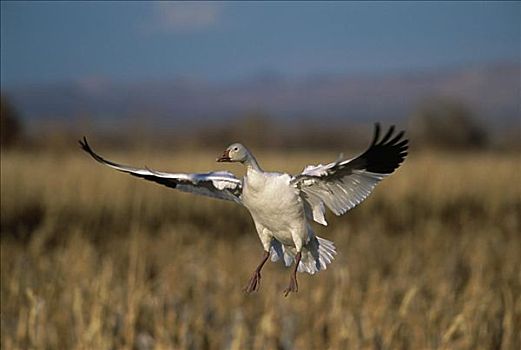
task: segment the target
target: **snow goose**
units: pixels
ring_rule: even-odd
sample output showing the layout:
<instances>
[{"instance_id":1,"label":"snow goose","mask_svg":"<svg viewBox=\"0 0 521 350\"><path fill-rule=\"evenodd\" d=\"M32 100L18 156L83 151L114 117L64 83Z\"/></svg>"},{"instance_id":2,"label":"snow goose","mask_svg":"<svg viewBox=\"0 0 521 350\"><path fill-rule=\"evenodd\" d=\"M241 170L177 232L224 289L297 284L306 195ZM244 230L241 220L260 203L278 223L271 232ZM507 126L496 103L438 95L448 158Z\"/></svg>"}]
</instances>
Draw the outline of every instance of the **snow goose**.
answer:
<instances>
[{"instance_id":1,"label":"snow goose","mask_svg":"<svg viewBox=\"0 0 521 350\"><path fill-rule=\"evenodd\" d=\"M232 201L244 206L249 210L264 250L263 256L244 290L248 293L259 290L262 268L270 256L272 261L281 260L287 267L294 263L288 287L284 291L284 295L298 291L296 272L306 272L310 274L326 269L336 254L334 243L316 236L308 220L312 220L323 225L327 225L325 218L325 206L337 215L342 215L365 199L382 179L394 172L407 156L408 140L403 138L404 132L394 133L394 125L380 139L380 125L376 124L372 143L360 156L347 160L339 160L325 165L307 166L302 173L294 176L284 173L266 172L262 170L252 153L243 144L235 143L229 146L217 160L219 162L240 162L248 168L244 179L239 179L229 172L224 171L193 174L161 172L146 168L142 169L118 164L107 160L95 153L84 138L80 143L81 147L97 161L114 169L179 190Z\"/></svg>"}]
</instances>

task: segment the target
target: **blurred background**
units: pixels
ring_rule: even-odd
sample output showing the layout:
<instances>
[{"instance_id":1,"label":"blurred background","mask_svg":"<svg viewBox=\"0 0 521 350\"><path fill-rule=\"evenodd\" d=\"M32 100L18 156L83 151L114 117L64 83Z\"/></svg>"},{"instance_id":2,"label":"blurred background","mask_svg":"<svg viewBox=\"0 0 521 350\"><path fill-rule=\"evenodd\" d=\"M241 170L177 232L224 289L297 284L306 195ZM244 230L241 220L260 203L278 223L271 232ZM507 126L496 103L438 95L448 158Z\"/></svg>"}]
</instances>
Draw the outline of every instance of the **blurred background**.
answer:
<instances>
[{"instance_id":1,"label":"blurred background","mask_svg":"<svg viewBox=\"0 0 521 350\"><path fill-rule=\"evenodd\" d=\"M521 241L520 232L521 200L521 4L517 2L34 2L1 1L1 348L116 348L337 349L472 348L519 349L521 345ZM381 184L367 201L343 217L328 216L329 228L316 228L319 235L335 241L340 255L328 270L315 276L300 276L300 292L285 300L281 295L289 272L276 263L266 267L261 292L247 297L240 292L262 251L248 213L232 204L170 191L102 168L80 152L76 141L85 134L99 153L119 162L178 172L228 170L243 175L240 166L216 164L214 160L229 143L240 141L252 148L264 169L298 173L305 165L333 161L341 151L349 159L369 144L374 122L405 128L411 141L409 157L397 173Z\"/></svg>"},{"instance_id":2,"label":"blurred background","mask_svg":"<svg viewBox=\"0 0 521 350\"><path fill-rule=\"evenodd\" d=\"M16 126L5 126L5 142L54 140L64 133L73 136L87 133L108 138L129 139L125 147L141 143L199 147L221 147L235 139L263 147L323 147L336 149L358 143L355 130L362 128L369 129L375 121L410 126L421 142L463 146L507 146L518 141L520 109L520 12L518 3L325 3L187 3L165 2L93 3L11 2L2 3L2 26L1 83L4 109L17 120ZM70 140L66 138L59 146L66 149Z\"/></svg>"}]
</instances>

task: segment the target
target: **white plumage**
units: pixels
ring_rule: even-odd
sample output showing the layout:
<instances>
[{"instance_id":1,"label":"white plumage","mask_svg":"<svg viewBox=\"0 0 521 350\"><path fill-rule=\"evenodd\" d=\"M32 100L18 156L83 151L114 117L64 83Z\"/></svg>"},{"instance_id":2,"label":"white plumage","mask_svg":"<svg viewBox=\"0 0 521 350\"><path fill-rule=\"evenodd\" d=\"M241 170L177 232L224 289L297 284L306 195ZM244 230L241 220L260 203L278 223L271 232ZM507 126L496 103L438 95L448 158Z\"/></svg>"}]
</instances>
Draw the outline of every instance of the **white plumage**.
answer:
<instances>
[{"instance_id":1,"label":"white plumage","mask_svg":"<svg viewBox=\"0 0 521 350\"><path fill-rule=\"evenodd\" d=\"M242 205L249 210L264 249L264 256L245 289L248 292L257 291L260 285L260 271L270 255L272 261L282 260L286 266L296 263L285 295L298 290L296 271L312 274L327 268L334 258L336 251L333 242L317 237L313 231L308 219L326 226L325 207L329 208L335 215L341 215L356 206L370 194L378 182L393 172L407 156L408 140L403 139L403 131L395 135L392 126L381 140L379 124L376 124L373 141L367 150L358 157L348 160L339 160L325 165L307 166L302 173L295 176L283 173L266 172L261 169L252 153L241 144L231 144L217 161L222 162L240 162L247 166L247 172L243 179L239 179L229 172L223 171L193 174L160 172L146 168L142 169L122 165L106 160L93 151L85 138L80 143L83 149L99 162L120 171L180 190L232 201Z\"/></svg>"}]
</instances>

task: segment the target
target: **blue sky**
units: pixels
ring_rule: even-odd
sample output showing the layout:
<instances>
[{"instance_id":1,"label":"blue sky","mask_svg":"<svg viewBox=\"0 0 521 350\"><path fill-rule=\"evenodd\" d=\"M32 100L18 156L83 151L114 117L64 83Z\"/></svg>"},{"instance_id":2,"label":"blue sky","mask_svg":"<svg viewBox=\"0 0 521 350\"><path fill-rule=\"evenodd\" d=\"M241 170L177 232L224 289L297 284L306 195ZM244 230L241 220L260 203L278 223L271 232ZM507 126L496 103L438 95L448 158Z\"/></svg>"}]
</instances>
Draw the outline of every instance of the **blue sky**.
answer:
<instances>
[{"instance_id":1,"label":"blue sky","mask_svg":"<svg viewBox=\"0 0 521 350\"><path fill-rule=\"evenodd\" d=\"M103 79L122 82L165 79L180 77L215 81L243 79L260 72L273 72L287 76L300 77L324 73L333 74L359 74L414 70L495 61L520 61L520 42L521 4L517 2L310 2L243 2L179 3L167 2L17 2L1 1L1 83L4 88L21 85L76 80Z\"/></svg>"}]
</instances>

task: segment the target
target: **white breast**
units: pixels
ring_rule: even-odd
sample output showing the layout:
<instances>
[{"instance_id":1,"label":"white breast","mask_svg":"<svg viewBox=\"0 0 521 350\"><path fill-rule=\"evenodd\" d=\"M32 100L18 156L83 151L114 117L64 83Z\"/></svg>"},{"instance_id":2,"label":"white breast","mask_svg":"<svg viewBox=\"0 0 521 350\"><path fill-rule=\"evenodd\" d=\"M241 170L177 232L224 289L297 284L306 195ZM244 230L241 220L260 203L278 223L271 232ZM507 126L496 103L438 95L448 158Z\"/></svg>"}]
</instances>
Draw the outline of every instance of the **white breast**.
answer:
<instances>
[{"instance_id":1,"label":"white breast","mask_svg":"<svg viewBox=\"0 0 521 350\"><path fill-rule=\"evenodd\" d=\"M250 170L245 177L242 198L243 203L250 212L254 220L272 232L275 237L282 241L286 241L291 240L291 230L295 230L301 226L305 220L303 204L295 188L290 185L290 181L291 177L287 174L271 173L267 173Z\"/></svg>"}]
</instances>

